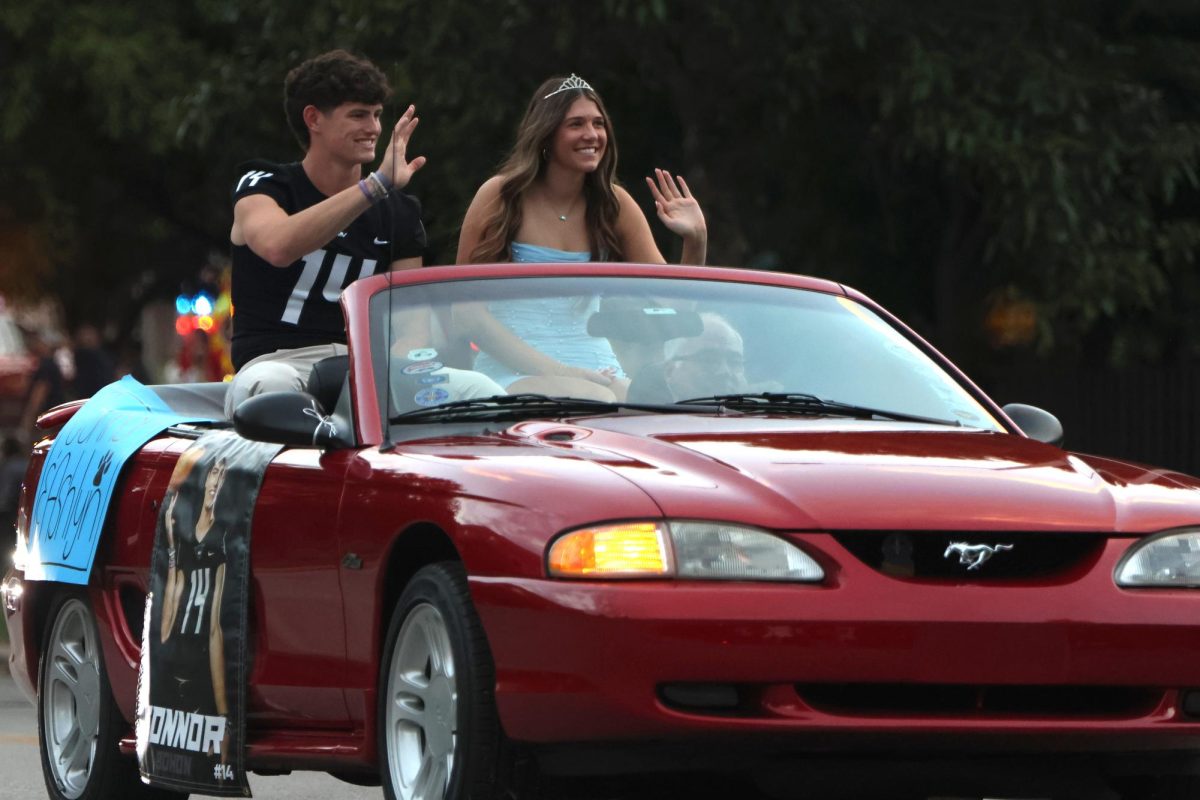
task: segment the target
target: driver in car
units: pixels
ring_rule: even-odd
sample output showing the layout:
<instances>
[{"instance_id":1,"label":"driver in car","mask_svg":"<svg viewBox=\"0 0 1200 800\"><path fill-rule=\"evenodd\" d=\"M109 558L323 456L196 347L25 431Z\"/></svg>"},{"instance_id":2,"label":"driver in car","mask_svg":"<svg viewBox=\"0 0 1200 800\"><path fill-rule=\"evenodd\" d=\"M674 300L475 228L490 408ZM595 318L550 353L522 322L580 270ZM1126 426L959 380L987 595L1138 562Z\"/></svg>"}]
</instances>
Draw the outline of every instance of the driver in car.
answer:
<instances>
[{"instance_id":1,"label":"driver in car","mask_svg":"<svg viewBox=\"0 0 1200 800\"><path fill-rule=\"evenodd\" d=\"M745 372L743 340L739 333L720 315L712 312L700 313L703 329L698 336L670 339L665 343L662 375L673 401L744 392L749 388Z\"/></svg>"}]
</instances>

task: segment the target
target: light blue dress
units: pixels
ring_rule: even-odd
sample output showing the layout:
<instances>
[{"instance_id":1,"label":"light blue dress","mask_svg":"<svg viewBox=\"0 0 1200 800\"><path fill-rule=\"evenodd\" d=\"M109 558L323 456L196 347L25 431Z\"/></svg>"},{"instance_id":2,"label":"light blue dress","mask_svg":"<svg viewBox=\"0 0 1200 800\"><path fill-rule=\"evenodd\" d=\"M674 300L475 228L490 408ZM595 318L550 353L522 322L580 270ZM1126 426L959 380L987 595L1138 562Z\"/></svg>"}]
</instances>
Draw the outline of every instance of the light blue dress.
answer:
<instances>
[{"instance_id":1,"label":"light blue dress","mask_svg":"<svg viewBox=\"0 0 1200 800\"><path fill-rule=\"evenodd\" d=\"M607 339L589 336L586 329L588 318L599 309L599 296L586 297L536 298L488 303L488 309L495 318L533 348L567 365L596 370L612 368L620 378L625 376ZM592 260L589 252L568 251L517 242L511 244L511 260L518 263L585 262ZM473 367L506 388L524 376L485 352L480 352Z\"/></svg>"}]
</instances>

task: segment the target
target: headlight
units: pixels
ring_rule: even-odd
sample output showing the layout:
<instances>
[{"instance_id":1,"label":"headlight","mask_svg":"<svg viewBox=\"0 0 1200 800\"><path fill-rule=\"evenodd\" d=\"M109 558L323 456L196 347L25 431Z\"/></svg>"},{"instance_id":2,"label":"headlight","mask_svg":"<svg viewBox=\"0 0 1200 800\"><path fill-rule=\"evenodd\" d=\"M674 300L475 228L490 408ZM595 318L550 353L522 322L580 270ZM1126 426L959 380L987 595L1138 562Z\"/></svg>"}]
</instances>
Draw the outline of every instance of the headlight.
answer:
<instances>
[{"instance_id":1,"label":"headlight","mask_svg":"<svg viewBox=\"0 0 1200 800\"><path fill-rule=\"evenodd\" d=\"M14 577L0 583L0 600L2 600L4 609L8 612L13 613L17 612L20 608L20 600L23 594L23 585L19 580Z\"/></svg>"},{"instance_id":2,"label":"headlight","mask_svg":"<svg viewBox=\"0 0 1200 800\"><path fill-rule=\"evenodd\" d=\"M21 503L18 509L16 524L16 540L15 547L11 555L13 566L16 570L23 572L26 570L28 545L28 517L25 504Z\"/></svg>"},{"instance_id":3,"label":"headlight","mask_svg":"<svg viewBox=\"0 0 1200 800\"><path fill-rule=\"evenodd\" d=\"M1133 545L1118 564L1114 575L1117 585L1127 587L1179 587L1200 586L1200 530L1182 530L1155 535Z\"/></svg>"},{"instance_id":4,"label":"headlight","mask_svg":"<svg viewBox=\"0 0 1200 800\"><path fill-rule=\"evenodd\" d=\"M715 522L669 521L665 522L635 522L591 527L568 532L554 541L549 549L547 562L549 575L562 578L627 578L672 577L703 580L780 581L816 582L824 579L824 572L814 559L793 544L771 533L747 527Z\"/></svg>"}]
</instances>

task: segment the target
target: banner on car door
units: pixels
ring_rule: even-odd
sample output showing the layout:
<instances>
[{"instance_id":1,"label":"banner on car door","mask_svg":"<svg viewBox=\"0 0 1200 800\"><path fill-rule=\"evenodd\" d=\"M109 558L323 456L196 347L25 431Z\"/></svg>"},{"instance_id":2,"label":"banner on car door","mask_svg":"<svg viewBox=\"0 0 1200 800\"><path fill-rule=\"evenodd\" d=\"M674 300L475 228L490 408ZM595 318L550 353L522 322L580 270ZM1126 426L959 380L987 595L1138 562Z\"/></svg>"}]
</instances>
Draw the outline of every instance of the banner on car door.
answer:
<instances>
[{"instance_id":1,"label":"banner on car door","mask_svg":"<svg viewBox=\"0 0 1200 800\"><path fill-rule=\"evenodd\" d=\"M244 765L246 672L248 649L248 606L251 520L265 469L281 447L248 441L227 430L207 433L179 457L162 503L157 525L146 608L138 691L137 748L142 775L154 786L213 795L250 796Z\"/></svg>"}]
</instances>

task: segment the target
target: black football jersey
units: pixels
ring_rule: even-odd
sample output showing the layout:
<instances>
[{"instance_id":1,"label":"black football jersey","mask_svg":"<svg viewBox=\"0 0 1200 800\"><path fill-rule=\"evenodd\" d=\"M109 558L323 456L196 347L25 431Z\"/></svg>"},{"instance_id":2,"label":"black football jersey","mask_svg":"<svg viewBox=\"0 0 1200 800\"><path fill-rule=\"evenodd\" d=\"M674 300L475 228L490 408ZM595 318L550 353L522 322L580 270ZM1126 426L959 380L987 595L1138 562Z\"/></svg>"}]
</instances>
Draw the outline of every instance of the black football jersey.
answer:
<instances>
[{"instance_id":1,"label":"black football jersey","mask_svg":"<svg viewBox=\"0 0 1200 800\"><path fill-rule=\"evenodd\" d=\"M217 709L209 655L211 630L221 622L213 618L218 590L217 572L226 562L225 542L221 531L214 529L199 543L191 536L180 536L177 545L177 559L178 579L182 585L171 633L160 648L161 656L170 667L157 675L151 690L155 704L184 711L216 715Z\"/></svg>"},{"instance_id":2,"label":"black football jersey","mask_svg":"<svg viewBox=\"0 0 1200 800\"><path fill-rule=\"evenodd\" d=\"M232 362L237 369L253 358L280 349L347 341L339 300L342 290L353 281L386 270L394 260L420 256L427 244L418 200L408 195L393 191L388 198L370 207L326 245L283 268L273 266L244 245L232 247L232 297L233 309ZM286 213L294 214L327 199L309 179L300 162L280 165L262 161L244 163L232 194L234 203L251 194L265 194L273 198Z\"/></svg>"}]
</instances>

